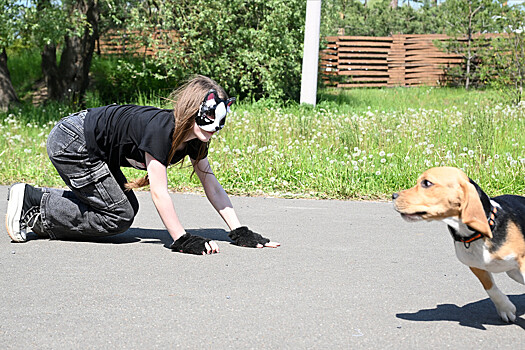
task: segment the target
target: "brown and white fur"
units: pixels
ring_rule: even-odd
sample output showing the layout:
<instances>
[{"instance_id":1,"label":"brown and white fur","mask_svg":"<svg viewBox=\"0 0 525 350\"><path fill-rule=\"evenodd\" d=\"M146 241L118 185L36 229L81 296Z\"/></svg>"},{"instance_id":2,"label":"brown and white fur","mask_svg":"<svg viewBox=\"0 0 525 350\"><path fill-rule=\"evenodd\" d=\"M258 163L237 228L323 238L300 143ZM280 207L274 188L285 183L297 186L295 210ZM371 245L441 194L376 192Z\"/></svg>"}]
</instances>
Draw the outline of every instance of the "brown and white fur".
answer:
<instances>
[{"instance_id":1,"label":"brown and white fur","mask_svg":"<svg viewBox=\"0 0 525 350\"><path fill-rule=\"evenodd\" d=\"M491 198L460 169L449 167L438 167L427 170L418 179L415 187L392 194L394 207L406 221L429 220L440 220L447 224L454 241L456 255L461 262L467 265L478 278L495 306L500 317L507 322L516 320L516 308L505 294L500 291L494 281L492 273L506 272L508 276L521 284L525 284L525 197L513 195L504 195Z\"/></svg>"}]
</instances>

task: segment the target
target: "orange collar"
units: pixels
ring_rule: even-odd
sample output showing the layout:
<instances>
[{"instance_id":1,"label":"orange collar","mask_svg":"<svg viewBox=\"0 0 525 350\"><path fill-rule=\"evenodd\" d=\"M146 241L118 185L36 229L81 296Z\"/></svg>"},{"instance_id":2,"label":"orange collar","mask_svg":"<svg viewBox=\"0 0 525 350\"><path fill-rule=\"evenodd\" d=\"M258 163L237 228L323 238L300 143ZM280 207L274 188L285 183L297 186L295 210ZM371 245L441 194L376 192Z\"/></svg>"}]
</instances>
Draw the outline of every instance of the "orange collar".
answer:
<instances>
[{"instance_id":1,"label":"orange collar","mask_svg":"<svg viewBox=\"0 0 525 350\"><path fill-rule=\"evenodd\" d=\"M467 237L464 237L457 234L455 230L451 229L450 231L455 241L464 243L463 244L467 250L470 246L471 242L473 242L484 237L482 234L476 231L471 235ZM491 230L491 232L494 228L497 210L497 208L492 206L491 209L489 216L487 219Z\"/></svg>"}]
</instances>

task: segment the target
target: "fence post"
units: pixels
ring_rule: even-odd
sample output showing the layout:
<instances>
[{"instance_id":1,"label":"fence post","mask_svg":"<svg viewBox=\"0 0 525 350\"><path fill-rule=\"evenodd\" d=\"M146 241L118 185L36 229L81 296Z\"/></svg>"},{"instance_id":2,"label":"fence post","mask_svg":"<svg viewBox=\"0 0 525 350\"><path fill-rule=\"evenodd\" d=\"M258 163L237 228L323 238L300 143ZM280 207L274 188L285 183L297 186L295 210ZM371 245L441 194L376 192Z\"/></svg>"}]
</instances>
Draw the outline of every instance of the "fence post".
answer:
<instances>
[{"instance_id":1,"label":"fence post","mask_svg":"<svg viewBox=\"0 0 525 350\"><path fill-rule=\"evenodd\" d=\"M300 103L307 103L315 106L316 102L318 66L319 50L320 21L321 11L321 0L307 0L304 39L303 60L302 69L301 88Z\"/></svg>"}]
</instances>

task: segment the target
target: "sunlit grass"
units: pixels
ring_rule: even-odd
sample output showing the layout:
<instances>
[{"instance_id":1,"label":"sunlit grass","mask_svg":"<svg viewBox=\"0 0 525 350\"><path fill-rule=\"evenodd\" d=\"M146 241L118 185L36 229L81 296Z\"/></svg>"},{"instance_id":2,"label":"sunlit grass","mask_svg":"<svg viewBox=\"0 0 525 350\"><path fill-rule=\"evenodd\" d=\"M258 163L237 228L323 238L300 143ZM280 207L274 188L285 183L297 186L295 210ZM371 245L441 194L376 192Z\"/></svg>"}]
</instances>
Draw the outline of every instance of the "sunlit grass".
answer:
<instances>
[{"instance_id":1,"label":"sunlit grass","mask_svg":"<svg viewBox=\"0 0 525 350\"><path fill-rule=\"evenodd\" d=\"M463 90L419 88L417 89L353 90L340 94L330 91L321 91L319 104L314 108L293 104L282 106L270 101L251 103L238 103L228 117L225 129L213 137L210 145L209 160L218 179L227 191L234 194L314 198L358 199L374 199L389 198L392 192L411 186L422 171L430 167L447 165L461 168L491 195L506 193L525 194L525 106L513 107L499 102L492 92L467 92ZM55 106L27 111L13 111L0 117L0 183L7 184L16 181L25 181L40 185L57 186L63 184L47 158L45 141L52 126L62 116L70 112L63 107ZM200 188L197 178L189 179L190 169L176 166L169 170L170 186L176 191L196 190ZM167 107L168 101L160 98L141 95L139 103ZM126 168L128 178L143 176L144 172ZM33 115L37 122L30 122ZM44 116L51 115L47 121Z\"/></svg>"}]
</instances>

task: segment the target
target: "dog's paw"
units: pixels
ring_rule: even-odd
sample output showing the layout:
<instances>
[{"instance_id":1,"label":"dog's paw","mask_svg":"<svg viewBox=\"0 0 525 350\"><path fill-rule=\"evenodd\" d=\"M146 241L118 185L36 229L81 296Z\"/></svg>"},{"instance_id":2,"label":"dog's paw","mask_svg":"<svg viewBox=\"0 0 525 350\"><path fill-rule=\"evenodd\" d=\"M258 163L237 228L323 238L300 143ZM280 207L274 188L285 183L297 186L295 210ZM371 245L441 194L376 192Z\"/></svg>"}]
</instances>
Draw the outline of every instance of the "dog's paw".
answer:
<instances>
[{"instance_id":1,"label":"dog's paw","mask_svg":"<svg viewBox=\"0 0 525 350\"><path fill-rule=\"evenodd\" d=\"M510 322L514 322L516 319L516 308L514 304L507 299L505 302L500 304L501 305L496 305L497 311L500 316L504 322L508 323Z\"/></svg>"}]
</instances>

